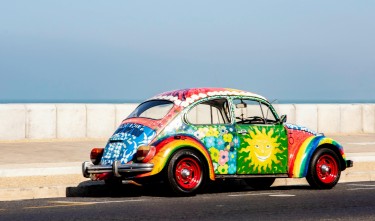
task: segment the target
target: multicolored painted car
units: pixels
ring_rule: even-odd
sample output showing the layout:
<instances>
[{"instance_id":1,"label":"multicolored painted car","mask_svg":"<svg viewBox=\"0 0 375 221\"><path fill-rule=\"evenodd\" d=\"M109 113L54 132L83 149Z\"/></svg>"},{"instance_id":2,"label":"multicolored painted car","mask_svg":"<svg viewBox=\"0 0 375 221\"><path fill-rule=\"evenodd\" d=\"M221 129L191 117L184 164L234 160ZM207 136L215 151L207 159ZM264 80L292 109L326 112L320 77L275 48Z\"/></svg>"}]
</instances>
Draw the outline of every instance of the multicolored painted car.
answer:
<instances>
[{"instance_id":1,"label":"multicolored painted car","mask_svg":"<svg viewBox=\"0 0 375 221\"><path fill-rule=\"evenodd\" d=\"M337 142L331 139L306 128L286 123L286 115L279 116L268 100L260 95L235 89L217 88L193 88L162 93L140 104L121 124L109 139L105 148L94 148L90 153L91 162L84 162L82 168L84 177L94 180L104 180L108 183L115 183L124 180L140 183L155 179L167 182L176 194L187 195L194 194L206 181L220 179L243 179L252 187L258 189L269 188L277 178L301 178L305 177L310 185L315 188L327 189L335 186L339 180L342 171L353 165L352 161L346 159L343 147Z\"/></svg>"}]
</instances>

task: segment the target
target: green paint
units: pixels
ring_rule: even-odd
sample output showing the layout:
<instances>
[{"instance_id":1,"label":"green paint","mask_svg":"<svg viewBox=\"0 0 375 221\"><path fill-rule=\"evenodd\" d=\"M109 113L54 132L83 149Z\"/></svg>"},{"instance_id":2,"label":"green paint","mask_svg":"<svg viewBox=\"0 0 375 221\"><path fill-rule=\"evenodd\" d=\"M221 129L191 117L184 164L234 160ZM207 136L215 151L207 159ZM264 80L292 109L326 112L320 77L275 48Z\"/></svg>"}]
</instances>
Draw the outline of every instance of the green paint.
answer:
<instances>
[{"instance_id":1,"label":"green paint","mask_svg":"<svg viewBox=\"0 0 375 221\"><path fill-rule=\"evenodd\" d=\"M288 151L287 135L283 125L237 125L236 130L242 132L246 131L246 133L240 134L238 135L240 144L237 154L238 158L237 165L238 170L237 171L238 174L274 174L287 173Z\"/></svg>"}]
</instances>

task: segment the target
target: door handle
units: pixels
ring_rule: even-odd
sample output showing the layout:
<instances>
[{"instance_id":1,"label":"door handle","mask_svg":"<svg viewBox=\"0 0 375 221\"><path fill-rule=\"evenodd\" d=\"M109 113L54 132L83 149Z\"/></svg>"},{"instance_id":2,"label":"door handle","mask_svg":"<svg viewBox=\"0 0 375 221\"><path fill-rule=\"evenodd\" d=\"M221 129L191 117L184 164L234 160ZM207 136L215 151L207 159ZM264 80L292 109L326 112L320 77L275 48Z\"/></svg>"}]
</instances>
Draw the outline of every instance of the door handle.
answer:
<instances>
[{"instance_id":1,"label":"door handle","mask_svg":"<svg viewBox=\"0 0 375 221\"><path fill-rule=\"evenodd\" d=\"M237 133L244 135L248 134L248 132L246 130L242 129Z\"/></svg>"}]
</instances>

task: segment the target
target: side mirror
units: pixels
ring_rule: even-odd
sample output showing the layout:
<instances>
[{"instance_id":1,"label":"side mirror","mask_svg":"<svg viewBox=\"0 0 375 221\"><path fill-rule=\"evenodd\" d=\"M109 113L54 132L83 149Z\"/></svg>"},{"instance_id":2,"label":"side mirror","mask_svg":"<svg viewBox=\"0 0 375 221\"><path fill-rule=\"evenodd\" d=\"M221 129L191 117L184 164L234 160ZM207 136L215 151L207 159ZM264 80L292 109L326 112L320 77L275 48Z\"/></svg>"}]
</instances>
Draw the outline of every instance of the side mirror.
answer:
<instances>
[{"instance_id":1,"label":"side mirror","mask_svg":"<svg viewBox=\"0 0 375 221\"><path fill-rule=\"evenodd\" d=\"M281 116L279 121L281 122L279 123L286 123L287 121L287 115L283 115Z\"/></svg>"},{"instance_id":2,"label":"side mirror","mask_svg":"<svg viewBox=\"0 0 375 221\"><path fill-rule=\"evenodd\" d=\"M242 108L240 109L245 108L247 107L247 104L245 103L238 103L240 104L236 104L236 108Z\"/></svg>"}]
</instances>

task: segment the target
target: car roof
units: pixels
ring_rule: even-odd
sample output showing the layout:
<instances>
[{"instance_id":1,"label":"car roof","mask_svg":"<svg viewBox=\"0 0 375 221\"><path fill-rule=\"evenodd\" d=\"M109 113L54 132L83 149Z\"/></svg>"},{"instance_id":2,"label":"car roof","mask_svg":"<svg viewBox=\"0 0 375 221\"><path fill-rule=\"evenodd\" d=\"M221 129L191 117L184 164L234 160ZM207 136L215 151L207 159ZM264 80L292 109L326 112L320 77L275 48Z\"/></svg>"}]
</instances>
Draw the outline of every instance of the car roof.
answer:
<instances>
[{"instance_id":1,"label":"car roof","mask_svg":"<svg viewBox=\"0 0 375 221\"><path fill-rule=\"evenodd\" d=\"M268 100L265 98L257 94L241 90L236 89L224 88L190 88L188 89L183 89L170 91L162 93L150 99L150 100L157 99L169 100L175 103L176 105L186 107L190 104L197 100L199 100L203 98L218 95L222 95L245 96L249 96L259 98L264 100Z\"/></svg>"}]
</instances>

